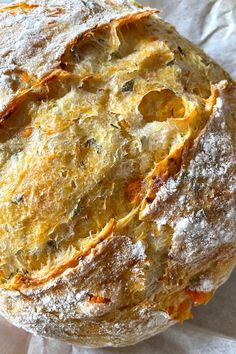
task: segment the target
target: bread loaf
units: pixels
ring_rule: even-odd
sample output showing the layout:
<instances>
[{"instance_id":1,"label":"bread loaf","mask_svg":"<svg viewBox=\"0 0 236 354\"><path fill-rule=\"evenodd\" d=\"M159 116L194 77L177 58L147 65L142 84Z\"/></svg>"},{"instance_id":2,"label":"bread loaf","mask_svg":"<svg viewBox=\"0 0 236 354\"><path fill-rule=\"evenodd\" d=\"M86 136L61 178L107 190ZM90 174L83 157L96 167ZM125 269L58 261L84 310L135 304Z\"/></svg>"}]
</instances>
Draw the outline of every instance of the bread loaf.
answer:
<instances>
[{"instance_id":1,"label":"bread loaf","mask_svg":"<svg viewBox=\"0 0 236 354\"><path fill-rule=\"evenodd\" d=\"M16 325L41 336L58 338L73 343L93 347L130 345L156 334L173 324L191 318L191 307L208 302L218 287L227 279L236 262L235 172L236 168L236 85L227 73L201 50L178 34L174 27L159 18L155 9L145 8L129 0L29 0L0 7L0 217L0 313Z\"/></svg>"}]
</instances>

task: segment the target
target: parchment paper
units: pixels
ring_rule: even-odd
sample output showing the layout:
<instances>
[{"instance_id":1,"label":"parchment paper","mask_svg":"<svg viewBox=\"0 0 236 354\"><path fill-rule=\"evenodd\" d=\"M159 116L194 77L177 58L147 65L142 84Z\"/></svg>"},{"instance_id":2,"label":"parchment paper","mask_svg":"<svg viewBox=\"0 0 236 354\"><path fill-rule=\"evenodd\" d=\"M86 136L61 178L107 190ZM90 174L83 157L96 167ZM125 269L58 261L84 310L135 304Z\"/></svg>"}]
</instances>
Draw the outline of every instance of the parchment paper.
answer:
<instances>
[{"instance_id":1,"label":"parchment paper","mask_svg":"<svg viewBox=\"0 0 236 354\"><path fill-rule=\"evenodd\" d=\"M177 325L158 335L135 346L117 349L108 348L104 349L87 349L69 345L60 341L45 339L31 335L22 330L16 328L0 317L0 354L155 354L236 354L236 269L226 284L218 290L212 301L206 306L199 307L194 310L194 320L187 322L183 325ZM154 6L162 10L161 16L168 21L176 25L179 32L203 48L206 52L220 63L236 80L236 0L142 0L142 4ZM9 3L11 0L0 0L3 3Z\"/></svg>"}]
</instances>

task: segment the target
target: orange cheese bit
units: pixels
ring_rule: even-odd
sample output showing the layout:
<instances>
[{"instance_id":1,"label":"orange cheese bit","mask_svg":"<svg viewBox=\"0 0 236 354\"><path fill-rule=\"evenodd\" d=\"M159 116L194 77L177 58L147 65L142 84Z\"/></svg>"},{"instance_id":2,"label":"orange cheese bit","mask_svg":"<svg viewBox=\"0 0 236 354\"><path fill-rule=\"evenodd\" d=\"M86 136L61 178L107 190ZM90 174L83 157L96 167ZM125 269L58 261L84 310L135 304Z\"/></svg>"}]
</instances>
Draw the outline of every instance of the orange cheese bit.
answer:
<instances>
[{"instance_id":1,"label":"orange cheese bit","mask_svg":"<svg viewBox=\"0 0 236 354\"><path fill-rule=\"evenodd\" d=\"M127 183L126 189L126 193L130 202L133 204L135 204L140 201L140 194L142 186L142 179L137 179L135 180L131 180L131 181Z\"/></svg>"},{"instance_id":2,"label":"orange cheese bit","mask_svg":"<svg viewBox=\"0 0 236 354\"><path fill-rule=\"evenodd\" d=\"M187 295L189 295L192 301L196 306L199 305L207 303L212 297L213 295L213 291L209 292L198 291L187 288L185 291Z\"/></svg>"},{"instance_id":3,"label":"orange cheese bit","mask_svg":"<svg viewBox=\"0 0 236 354\"><path fill-rule=\"evenodd\" d=\"M39 5L35 4L31 4L31 5L24 2L19 2L19 3L7 6L4 7L0 9L0 13L1 12L9 11L11 14L15 15L16 13L17 12L13 10L19 10L23 12L28 12L33 9L39 7Z\"/></svg>"},{"instance_id":4,"label":"orange cheese bit","mask_svg":"<svg viewBox=\"0 0 236 354\"><path fill-rule=\"evenodd\" d=\"M93 304L98 303L96 304L101 303L110 303L111 301L111 299L109 298L98 296L91 294L89 294L89 302Z\"/></svg>"},{"instance_id":5,"label":"orange cheese bit","mask_svg":"<svg viewBox=\"0 0 236 354\"><path fill-rule=\"evenodd\" d=\"M190 299L186 299L180 303L177 307L175 306L170 306L167 311L170 316L177 320L182 324L185 320L193 318L192 312L191 311L191 307L192 303Z\"/></svg>"},{"instance_id":6,"label":"orange cheese bit","mask_svg":"<svg viewBox=\"0 0 236 354\"><path fill-rule=\"evenodd\" d=\"M176 306L173 305L169 307L167 311L169 315L175 319L177 319L182 324L185 320L193 318L191 311L192 303L196 306L207 303L211 298L213 295L213 291L209 292L207 292L192 290L188 288L185 289L185 293L188 297L178 305Z\"/></svg>"},{"instance_id":7,"label":"orange cheese bit","mask_svg":"<svg viewBox=\"0 0 236 354\"><path fill-rule=\"evenodd\" d=\"M175 306L170 306L167 311L170 316L174 315L176 311L176 310Z\"/></svg>"},{"instance_id":8,"label":"orange cheese bit","mask_svg":"<svg viewBox=\"0 0 236 354\"><path fill-rule=\"evenodd\" d=\"M191 310L191 305L192 305L190 300L185 300L179 305L178 310L178 315L177 319L178 319L180 323L183 323L185 320L193 318L193 316Z\"/></svg>"}]
</instances>

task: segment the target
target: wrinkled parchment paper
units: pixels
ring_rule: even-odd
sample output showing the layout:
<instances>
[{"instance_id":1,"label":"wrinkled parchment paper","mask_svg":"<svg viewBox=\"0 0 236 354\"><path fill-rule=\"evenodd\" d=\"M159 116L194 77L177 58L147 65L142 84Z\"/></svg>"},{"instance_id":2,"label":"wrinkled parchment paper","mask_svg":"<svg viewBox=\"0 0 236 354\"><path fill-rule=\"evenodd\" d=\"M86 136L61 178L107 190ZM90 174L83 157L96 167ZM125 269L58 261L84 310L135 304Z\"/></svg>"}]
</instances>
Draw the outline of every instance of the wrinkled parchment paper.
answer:
<instances>
[{"instance_id":1,"label":"wrinkled parchment paper","mask_svg":"<svg viewBox=\"0 0 236 354\"><path fill-rule=\"evenodd\" d=\"M194 320L189 321L182 325L176 325L163 333L132 347L114 349L110 348L102 349L87 349L69 345L56 340L45 339L31 335L22 330L16 328L0 317L0 354L155 354L236 354L236 268L227 283L219 289L211 302L206 306L199 307L194 310ZM206 52L220 63L236 80L236 0L142 0L143 4L156 7L162 11L161 16L176 26L179 32L203 48ZM12 1L9 0L0 0L4 4Z\"/></svg>"}]
</instances>

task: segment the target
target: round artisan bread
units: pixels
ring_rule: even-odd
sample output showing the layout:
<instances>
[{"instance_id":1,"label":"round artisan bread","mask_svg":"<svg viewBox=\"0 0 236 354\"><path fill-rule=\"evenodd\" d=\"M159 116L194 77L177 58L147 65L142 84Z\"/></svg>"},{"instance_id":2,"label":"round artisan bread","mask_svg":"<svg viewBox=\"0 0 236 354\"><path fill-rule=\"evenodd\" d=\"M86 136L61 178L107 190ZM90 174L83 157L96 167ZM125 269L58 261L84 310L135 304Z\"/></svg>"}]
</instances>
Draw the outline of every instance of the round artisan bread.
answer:
<instances>
[{"instance_id":1,"label":"round artisan bread","mask_svg":"<svg viewBox=\"0 0 236 354\"><path fill-rule=\"evenodd\" d=\"M235 206L236 136L236 85L222 69L199 49L178 34L172 26L162 21L156 14L157 10L142 7L130 1L94 0L30 0L0 7L0 216L0 313L16 325L39 335L57 338L87 346L119 346L132 344L161 331L173 324L191 317L191 307L208 301L217 289L228 277L236 262Z\"/></svg>"}]
</instances>

